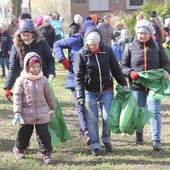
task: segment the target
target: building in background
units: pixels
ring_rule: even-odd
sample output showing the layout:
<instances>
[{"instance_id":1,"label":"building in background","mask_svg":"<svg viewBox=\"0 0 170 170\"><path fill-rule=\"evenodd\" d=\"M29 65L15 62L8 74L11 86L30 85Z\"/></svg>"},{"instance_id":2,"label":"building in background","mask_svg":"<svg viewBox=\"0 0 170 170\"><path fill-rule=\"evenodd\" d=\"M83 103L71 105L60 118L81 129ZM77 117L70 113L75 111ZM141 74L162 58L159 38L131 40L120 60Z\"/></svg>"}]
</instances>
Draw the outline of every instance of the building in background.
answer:
<instances>
[{"instance_id":1,"label":"building in background","mask_svg":"<svg viewBox=\"0 0 170 170\"><path fill-rule=\"evenodd\" d=\"M97 13L99 17L100 15L101 17L104 12L109 12L115 14L119 14L120 12L121 11L126 14L130 14L135 10L141 9L142 5L149 0L71 0L71 17L72 19L75 14L79 14L85 18L88 14L89 15L96 13ZM155 1L163 2L163 0L153 0L153 1L157 2Z\"/></svg>"}]
</instances>

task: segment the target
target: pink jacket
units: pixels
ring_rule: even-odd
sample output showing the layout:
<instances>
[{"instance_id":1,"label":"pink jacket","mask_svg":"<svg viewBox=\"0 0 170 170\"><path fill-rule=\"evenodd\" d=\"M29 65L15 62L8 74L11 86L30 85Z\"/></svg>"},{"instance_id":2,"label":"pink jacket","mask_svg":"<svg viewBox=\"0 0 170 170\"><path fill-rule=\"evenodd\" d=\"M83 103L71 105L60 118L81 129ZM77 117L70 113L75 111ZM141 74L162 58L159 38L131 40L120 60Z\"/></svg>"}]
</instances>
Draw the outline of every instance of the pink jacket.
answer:
<instances>
[{"instance_id":1,"label":"pink jacket","mask_svg":"<svg viewBox=\"0 0 170 170\"><path fill-rule=\"evenodd\" d=\"M18 113L21 115L21 119L20 124L43 124L49 122L50 118L50 116L48 112L48 105L51 110L55 110L56 109L56 105L54 97L51 89L47 79L44 75L43 77L42 71L37 75L29 75L26 70L27 61L31 56L38 55L37 53L31 52L26 55L24 59L24 68L20 76L16 81L15 87L14 90L14 98L13 109L14 113Z\"/></svg>"}]
</instances>

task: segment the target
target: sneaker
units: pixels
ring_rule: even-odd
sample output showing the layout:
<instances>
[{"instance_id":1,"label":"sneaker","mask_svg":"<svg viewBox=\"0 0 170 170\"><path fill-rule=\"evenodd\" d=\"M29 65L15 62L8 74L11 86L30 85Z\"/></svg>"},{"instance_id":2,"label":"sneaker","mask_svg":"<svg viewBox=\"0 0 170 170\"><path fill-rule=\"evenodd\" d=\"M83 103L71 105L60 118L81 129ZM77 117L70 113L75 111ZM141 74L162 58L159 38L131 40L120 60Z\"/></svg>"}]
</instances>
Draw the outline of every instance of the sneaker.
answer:
<instances>
[{"instance_id":1,"label":"sneaker","mask_svg":"<svg viewBox=\"0 0 170 170\"><path fill-rule=\"evenodd\" d=\"M95 156L99 156L99 148L94 148L96 149L92 149L92 155Z\"/></svg>"},{"instance_id":2,"label":"sneaker","mask_svg":"<svg viewBox=\"0 0 170 170\"><path fill-rule=\"evenodd\" d=\"M105 147L106 152L111 153L113 152L113 148L110 142L103 142Z\"/></svg>"},{"instance_id":3,"label":"sneaker","mask_svg":"<svg viewBox=\"0 0 170 170\"><path fill-rule=\"evenodd\" d=\"M84 134L84 135L86 142L86 146L89 146L90 144L90 140L89 133L86 131Z\"/></svg>"},{"instance_id":4,"label":"sneaker","mask_svg":"<svg viewBox=\"0 0 170 170\"><path fill-rule=\"evenodd\" d=\"M141 145L145 144L144 143L143 138L143 133L137 133L136 131L136 144Z\"/></svg>"},{"instance_id":5,"label":"sneaker","mask_svg":"<svg viewBox=\"0 0 170 170\"><path fill-rule=\"evenodd\" d=\"M24 151L23 150L19 150L16 146L14 146L13 151L17 159L20 159L25 157Z\"/></svg>"},{"instance_id":6,"label":"sneaker","mask_svg":"<svg viewBox=\"0 0 170 170\"><path fill-rule=\"evenodd\" d=\"M153 144L153 150L156 151L160 151L161 150L161 146L160 141L154 141Z\"/></svg>"},{"instance_id":7,"label":"sneaker","mask_svg":"<svg viewBox=\"0 0 170 170\"><path fill-rule=\"evenodd\" d=\"M47 153L43 153L42 156L43 162L46 164L52 164L53 162L51 157L51 153L49 152L45 152Z\"/></svg>"}]
</instances>

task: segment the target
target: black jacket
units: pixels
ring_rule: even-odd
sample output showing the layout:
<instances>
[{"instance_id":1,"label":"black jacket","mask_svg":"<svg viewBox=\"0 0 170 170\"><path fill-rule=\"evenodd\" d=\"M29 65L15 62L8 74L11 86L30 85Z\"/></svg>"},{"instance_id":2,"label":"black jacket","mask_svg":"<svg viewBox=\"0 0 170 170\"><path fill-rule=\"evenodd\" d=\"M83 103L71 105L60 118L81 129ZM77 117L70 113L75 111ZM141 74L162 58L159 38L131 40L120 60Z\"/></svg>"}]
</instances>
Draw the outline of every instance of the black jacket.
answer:
<instances>
[{"instance_id":1,"label":"black jacket","mask_svg":"<svg viewBox=\"0 0 170 170\"><path fill-rule=\"evenodd\" d=\"M77 95L78 101L84 101L85 96L84 95L84 90L90 91L93 92L98 92L106 90L112 87L113 85L113 76L119 84L123 86L127 85L124 75L122 73L118 63L114 54L112 48L100 42L100 50L101 51L96 54L91 54L89 50L87 45L86 45L77 52L74 58L74 68L73 66L75 78L75 86L78 96ZM98 31L94 26L94 29L88 29L88 33L87 31L85 34L84 40L86 37L90 32L95 30Z\"/></svg>"},{"instance_id":2,"label":"black jacket","mask_svg":"<svg viewBox=\"0 0 170 170\"><path fill-rule=\"evenodd\" d=\"M37 32L37 36L35 40L29 45L24 44L23 43L22 48L25 48L26 53L31 52L35 52L39 54L41 58L42 62L42 69L44 76L48 77L50 73L51 74L55 75L55 61L48 44L47 43L44 39L43 40L40 33L38 29ZM16 38L12 47L10 55L10 61L8 75L5 82L4 89L12 89L17 77L19 77L21 70L22 72L24 62L24 58L20 58L18 55L18 39L16 35Z\"/></svg>"},{"instance_id":3,"label":"black jacket","mask_svg":"<svg viewBox=\"0 0 170 170\"><path fill-rule=\"evenodd\" d=\"M168 59L165 53L165 51L162 45L158 42L156 41L155 43L154 41L150 36L150 38L146 43L146 51L147 49L146 55L146 59L144 56L144 45L142 42L138 41L136 36L131 44L126 46L123 54L122 59L120 63L120 66L124 75L129 78L130 87L134 90L145 90L145 87L141 86L143 85L133 83L130 77L130 72L133 70L137 71L137 72L150 70L155 69L162 68L169 72L170 74L170 64Z\"/></svg>"},{"instance_id":4,"label":"black jacket","mask_svg":"<svg viewBox=\"0 0 170 170\"><path fill-rule=\"evenodd\" d=\"M77 33L79 33L80 29L81 29L80 25L76 24L74 21L70 24L69 28L70 26L70 30L69 37L70 37Z\"/></svg>"},{"instance_id":5,"label":"black jacket","mask_svg":"<svg viewBox=\"0 0 170 170\"><path fill-rule=\"evenodd\" d=\"M44 38L47 42L51 49L52 47L53 49L53 45L56 40L55 31L53 27L51 25L47 26L45 26L44 24L39 27L37 28L39 28L41 32L44 37Z\"/></svg>"}]
</instances>

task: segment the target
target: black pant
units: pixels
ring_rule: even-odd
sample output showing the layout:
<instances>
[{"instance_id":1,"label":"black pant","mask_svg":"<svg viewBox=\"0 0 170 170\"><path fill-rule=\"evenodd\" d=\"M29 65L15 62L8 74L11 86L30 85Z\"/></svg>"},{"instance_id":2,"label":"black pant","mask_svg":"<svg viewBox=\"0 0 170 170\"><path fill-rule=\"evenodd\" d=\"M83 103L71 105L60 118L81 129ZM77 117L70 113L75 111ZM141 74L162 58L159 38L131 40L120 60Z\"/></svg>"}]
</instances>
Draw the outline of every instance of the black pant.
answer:
<instances>
[{"instance_id":1,"label":"black pant","mask_svg":"<svg viewBox=\"0 0 170 170\"><path fill-rule=\"evenodd\" d=\"M52 151L51 136L48 130L48 126L47 123L45 124L36 124L35 126L36 130L36 135L39 146L41 153L50 152ZM20 125L20 126L17 137L15 145L20 150L24 150L28 147L31 136L33 132L34 126L34 125Z\"/></svg>"}]
</instances>

